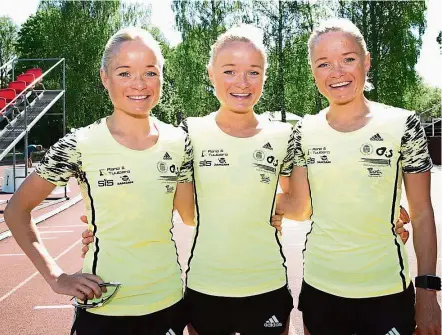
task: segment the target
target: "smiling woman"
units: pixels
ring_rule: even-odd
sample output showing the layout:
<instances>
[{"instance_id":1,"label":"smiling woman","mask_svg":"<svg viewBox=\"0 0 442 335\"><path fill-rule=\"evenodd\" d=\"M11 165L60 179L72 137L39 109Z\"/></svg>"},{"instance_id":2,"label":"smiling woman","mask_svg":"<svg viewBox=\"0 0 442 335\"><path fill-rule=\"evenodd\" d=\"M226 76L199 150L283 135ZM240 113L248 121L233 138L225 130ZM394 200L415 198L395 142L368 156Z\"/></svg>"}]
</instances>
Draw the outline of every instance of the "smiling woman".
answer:
<instances>
[{"instance_id":1,"label":"smiling woman","mask_svg":"<svg viewBox=\"0 0 442 335\"><path fill-rule=\"evenodd\" d=\"M312 222L304 248L304 277L298 307L303 314L304 323L311 334L326 335L331 334L356 335L413 334L416 324L421 334L441 335L441 314L434 290L440 290L440 278L436 277L436 236L433 211L430 196L430 170L432 166L424 131L415 113L369 101L363 94L371 59L361 33L353 23L344 19L332 19L324 22L313 31L308 44L311 67L317 87L329 102L329 106L315 115L308 115L296 125L294 166L290 181L292 205L285 207L278 203L278 209L285 214L301 219L311 218ZM402 181L405 185L414 235L414 243L418 265L418 276L416 280L416 295L410 275L407 252L399 236L394 230L394 224L400 213ZM305 217L298 213L309 213Z\"/></svg>"},{"instance_id":2,"label":"smiling woman","mask_svg":"<svg viewBox=\"0 0 442 335\"><path fill-rule=\"evenodd\" d=\"M187 320L182 300L183 294L176 248L171 233L173 207L177 208L184 222L193 224L193 197L180 197L183 191L192 193L192 148L187 135L184 131L165 124L149 115L161 96L163 58L158 44L147 31L129 27L118 32L106 44L100 74L104 87L108 90L114 109L111 115L65 136L53 145L35 172L29 176L12 198L5 211L5 220L16 240L55 292L76 297L77 310L72 332L79 335L120 334L139 334L148 332L153 335L182 334ZM47 252L30 217L31 210L45 199L55 186L65 185L71 177L75 177L80 185L90 229L95 235L92 251L85 256L82 273L70 274L64 273Z\"/></svg>"}]
</instances>

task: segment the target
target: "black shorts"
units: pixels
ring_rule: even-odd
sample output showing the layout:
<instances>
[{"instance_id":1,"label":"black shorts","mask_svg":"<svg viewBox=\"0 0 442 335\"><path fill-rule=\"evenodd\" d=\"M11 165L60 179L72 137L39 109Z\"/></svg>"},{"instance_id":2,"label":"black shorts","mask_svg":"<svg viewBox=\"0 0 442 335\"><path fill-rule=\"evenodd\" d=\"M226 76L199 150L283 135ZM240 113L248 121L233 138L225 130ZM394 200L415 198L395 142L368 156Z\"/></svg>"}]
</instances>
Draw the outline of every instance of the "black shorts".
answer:
<instances>
[{"instance_id":1,"label":"black shorts","mask_svg":"<svg viewBox=\"0 0 442 335\"><path fill-rule=\"evenodd\" d=\"M415 299L414 287L412 283L405 291L395 294L377 297L356 299L352 298L345 298L332 295L319 290L309 285L304 281L300 292L298 309L303 313L303 320L306 327L311 335L328 335L332 334L347 335L412 335L415 329L415 313L414 309Z\"/></svg>"},{"instance_id":2,"label":"black shorts","mask_svg":"<svg viewBox=\"0 0 442 335\"><path fill-rule=\"evenodd\" d=\"M180 300L179 302L165 309L149 314L138 316L107 316L90 313L83 309L77 307L74 323L70 334L83 335L144 335L182 335L184 329L188 322L188 318L184 306L183 300Z\"/></svg>"},{"instance_id":3,"label":"black shorts","mask_svg":"<svg viewBox=\"0 0 442 335\"><path fill-rule=\"evenodd\" d=\"M290 313L293 308L293 299L287 285L282 288L262 294L245 297L222 297L203 294L188 288L186 289L184 297L185 304L189 314L190 322L199 335L229 335L235 332L245 335L279 335L284 332L290 316Z\"/></svg>"}]
</instances>

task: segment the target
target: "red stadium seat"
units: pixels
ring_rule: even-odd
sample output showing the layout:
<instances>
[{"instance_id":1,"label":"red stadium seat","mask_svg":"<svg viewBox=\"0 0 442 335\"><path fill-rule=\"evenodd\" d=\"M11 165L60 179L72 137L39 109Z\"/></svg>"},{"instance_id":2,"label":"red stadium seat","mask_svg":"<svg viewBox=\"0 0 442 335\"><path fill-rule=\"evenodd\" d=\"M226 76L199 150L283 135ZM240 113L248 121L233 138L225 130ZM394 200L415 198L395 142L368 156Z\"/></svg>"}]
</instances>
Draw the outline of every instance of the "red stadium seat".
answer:
<instances>
[{"instance_id":1,"label":"red stadium seat","mask_svg":"<svg viewBox=\"0 0 442 335\"><path fill-rule=\"evenodd\" d=\"M37 79L42 76L43 72L44 71L40 68L31 68L26 71L26 74L34 74L35 79Z\"/></svg>"},{"instance_id":2,"label":"red stadium seat","mask_svg":"<svg viewBox=\"0 0 442 335\"><path fill-rule=\"evenodd\" d=\"M25 73L27 74L21 74L17 76L17 81L23 81L26 83L26 87L27 86L32 83L35 79L35 78L34 74L30 73Z\"/></svg>"},{"instance_id":3,"label":"red stadium seat","mask_svg":"<svg viewBox=\"0 0 442 335\"><path fill-rule=\"evenodd\" d=\"M7 89L0 89L0 98L4 98L6 101L6 103L8 103L12 101L16 96L16 93L14 89L10 88L5 88Z\"/></svg>"},{"instance_id":4,"label":"red stadium seat","mask_svg":"<svg viewBox=\"0 0 442 335\"><path fill-rule=\"evenodd\" d=\"M14 81L9 83L8 88L14 89L16 93L17 94L21 94L19 93L23 92L27 85L26 82L22 81Z\"/></svg>"},{"instance_id":5,"label":"red stadium seat","mask_svg":"<svg viewBox=\"0 0 442 335\"><path fill-rule=\"evenodd\" d=\"M5 108L6 104L6 99L2 97L0 97L0 109L1 113L0 114L2 114L7 110L2 110Z\"/></svg>"}]
</instances>

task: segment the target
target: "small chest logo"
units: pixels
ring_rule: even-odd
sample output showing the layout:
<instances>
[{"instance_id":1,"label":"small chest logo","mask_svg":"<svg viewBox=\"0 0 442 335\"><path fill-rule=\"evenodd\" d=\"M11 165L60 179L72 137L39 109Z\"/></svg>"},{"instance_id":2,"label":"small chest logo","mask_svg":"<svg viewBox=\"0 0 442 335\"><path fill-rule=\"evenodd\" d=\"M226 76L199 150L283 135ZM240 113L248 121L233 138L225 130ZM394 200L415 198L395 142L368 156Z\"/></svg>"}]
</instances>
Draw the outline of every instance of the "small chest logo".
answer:
<instances>
[{"instance_id":1,"label":"small chest logo","mask_svg":"<svg viewBox=\"0 0 442 335\"><path fill-rule=\"evenodd\" d=\"M261 183L269 184L270 180L270 177L264 174L260 174L261 178Z\"/></svg>"},{"instance_id":2,"label":"small chest logo","mask_svg":"<svg viewBox=\"0 0 442 335\"><path fill-rule=\"evenodd\" d=\"M172 193L176 190L175 189L173 186L169 185L165 185L166 191L167 194Z\"/></svg>"}]
</instances>

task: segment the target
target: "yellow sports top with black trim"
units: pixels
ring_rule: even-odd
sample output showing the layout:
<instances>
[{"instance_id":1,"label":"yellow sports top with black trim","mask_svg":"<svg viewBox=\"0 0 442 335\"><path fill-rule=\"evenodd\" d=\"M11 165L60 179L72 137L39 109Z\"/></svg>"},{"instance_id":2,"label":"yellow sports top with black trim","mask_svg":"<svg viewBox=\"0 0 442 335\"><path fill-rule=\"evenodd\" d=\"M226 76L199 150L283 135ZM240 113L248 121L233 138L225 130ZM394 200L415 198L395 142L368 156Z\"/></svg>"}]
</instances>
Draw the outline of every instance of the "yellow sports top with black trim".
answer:
<instances>
[{"instance_id":1,"label":"yellow sports top with black trim","mask_svg":"<svg viewBox=\"0 0 442 335\"><path fill-rule=\"evenodd\" d=\"M171 233L172 225L173 200L177 182L192 182L192 158L193 152L187 134L181 129L163 123L153 118L154 123L159 132L158 142L152 147L141 151L128 149L117 142L110 133L105 118L69 134L58 141L49 151L37 169L37 175L58 186L66 185L70 177L75 177L79 183L85 206L90 229L94 231L95 241L91 244L83 265L83 272L96 274L106 281L120 282L122 285L115 297L102 307L87 310L88 312L105 315L142 315L152 313L171 306L182 298L182 289L181 272L177 259L176 247Z\"/></svg>"},{"instance_id":2,"label":"yellow sports top with black trim","mask_svg":"<svg viewBox=\"0 0 442 335\"><path fill-rule=\"evenodd\" d=\"M316 115L305 116L295 129L295 166L307 166L313 214L311 230L307 233L304 251L304 279L310 285L322 291L338 296L352 298L374 297L397 293L405 290L410 283L409 265L406 249L400 239L395 233L394 224L399 215L403 173L418 173L430 170L432 166L424 131L415 113L408 111L376 103L370 103L371 121L361 129L351 132L345 133L334 130L327 122L325 110Z\"/></svg>"},{"instance_id":3,"label":"yellow sports top with black trim","mask_svg":"<svg viewBox=\"0 0 442 335\"><path fill-rule=\"evenodd\" d=\"M201 118L188 118L182 126L187 130L194 148L194 173L197 220L187 275L187 284L190 289L209 295L231 297L242 297L264 293L283 287L287 282L285 260L278 234L269 222L274 211L275 197L279 175L290 176L293 165L293 130L291 125L278 122L271 122L258 116L263 129L253 137L245 138L232 137L221 130L216 123L215 118L216 112Z\"/></svg>"}]
</instances>

